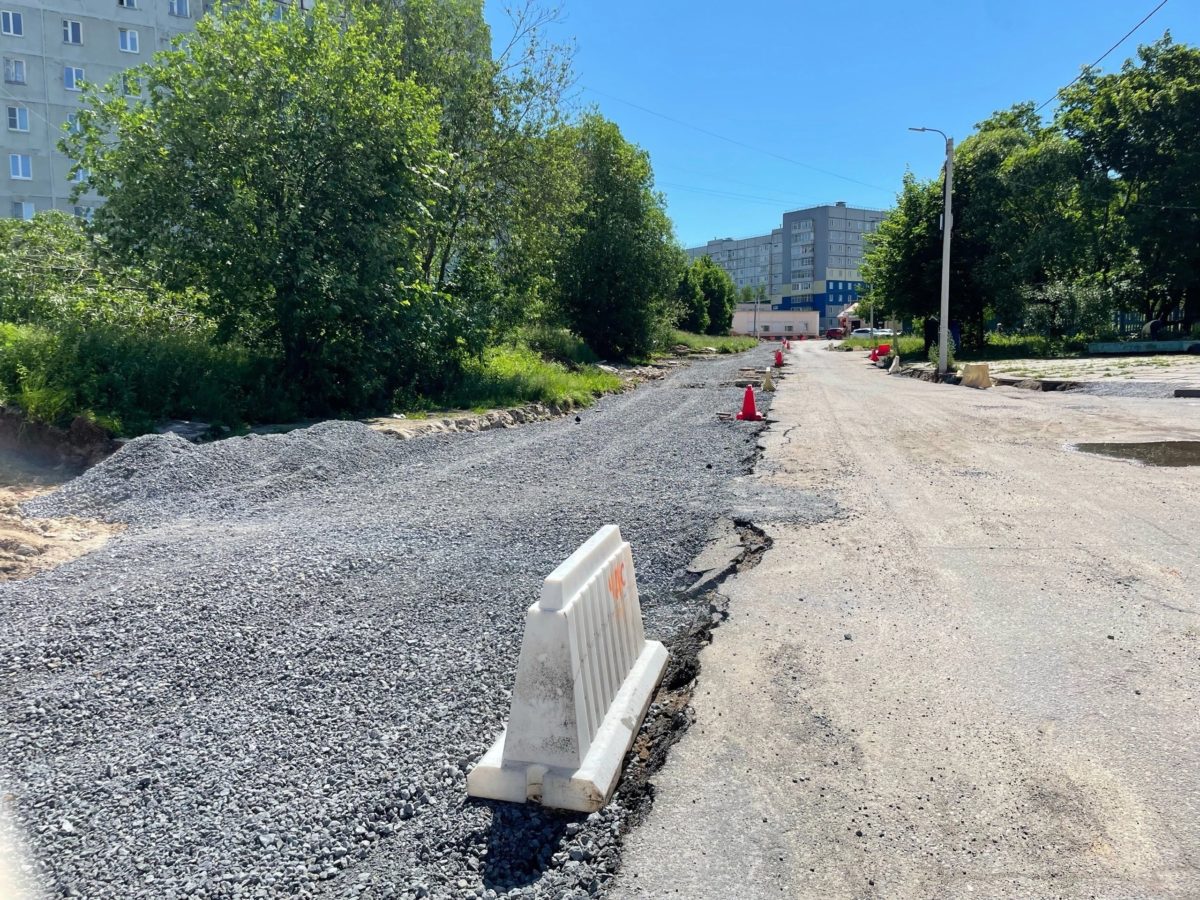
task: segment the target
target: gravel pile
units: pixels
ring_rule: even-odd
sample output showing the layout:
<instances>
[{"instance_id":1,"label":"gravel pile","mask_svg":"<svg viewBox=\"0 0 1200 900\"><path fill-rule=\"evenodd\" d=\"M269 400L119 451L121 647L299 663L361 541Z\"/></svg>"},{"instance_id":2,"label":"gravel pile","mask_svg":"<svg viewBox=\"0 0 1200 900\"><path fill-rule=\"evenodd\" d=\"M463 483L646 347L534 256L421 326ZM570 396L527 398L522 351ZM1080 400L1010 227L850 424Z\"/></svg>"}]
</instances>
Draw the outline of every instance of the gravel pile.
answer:
<instances>
[{"instance_id":1,"label":"gravel pile","mask_svg":"<svg viewBox=\"0 0 1200 900\"><path fill-rule=\"evenodd\" d=\"M747 502L748 491L733 484L753 460L758 426L717 422L715 411L736 409L742 393L729 385L746 356L709 360L572 416L516 429L397 442L352 423L327 423L287 435L241 438L196 448L171 435L135 440L108 461L28 508L40 515L71 514L129 522L131 528L100 551L37 579L0 585L0 783L53 895L95 898L272 897L580 897L601 894L618 861L621 800L591 818L466 800L465 772L496 737L506 717L526 606L536 598L543 577L601 525L616 521L632 544L650 635L667 639L696 612L678 590L714 519ZM815 517L827 512L797 497L792 514Z\"/></svg>"}]
</instances>

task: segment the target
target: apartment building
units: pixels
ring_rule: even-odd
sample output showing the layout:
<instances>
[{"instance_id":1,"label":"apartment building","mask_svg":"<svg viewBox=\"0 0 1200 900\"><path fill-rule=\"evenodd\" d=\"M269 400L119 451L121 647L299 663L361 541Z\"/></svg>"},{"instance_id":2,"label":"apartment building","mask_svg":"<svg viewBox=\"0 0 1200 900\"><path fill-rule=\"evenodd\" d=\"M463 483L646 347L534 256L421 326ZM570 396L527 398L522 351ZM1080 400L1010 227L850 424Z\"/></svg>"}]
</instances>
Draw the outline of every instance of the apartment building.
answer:
<instances>
[{"instance_id":1,"label":"apartment building","mask_svg":"<svg viewBox=\"0 0 1200 900\"><path fill-rule=\"evenodd\" d=\"M838 315L857 300L864 283L860 275L865 236L875 231L885 215L883 211L849 206L839 202L783 213L781 225L770 234L736 241L718 240L687 251L689 258L707 255L728 272L740 288L739 278L764 278L770 304L759 310L758 331L768 337L821 333L838 325ZM763 263L761 250L756 254L757 268L744 265L745 256L736 256L736 248L771 246L770 263ZM743 326L753 318L741 315L735 317L735 330L746 330ZM767 317L761 316L764 309L774 314ZM742 312L751 312L749 305Z\"/></svg>"},{"instance_id":2,"label":"apartment building","mask_svg":"<svg viewBox=\"0 0 1200 900\"><path fill-rule=\"evenodd\" d=\"M728 273L739 290L744 287L764 288L766 296L770 296L783 281L783 259L782 255L783 237L782 229L775 229L770 234L742 239L725 238L712 240L702 247L690 248L685 251L690 262L703 256L709 256Z\"/></svg>"},{"instance_id":3,"label":"apartment building","mask_svg":"<svg viewBox=\"0 0 1200 900\"><path fill-rule=\"evenodd\" d=\"M0 158L8 168L0 172L0 214L30 219L37 212L53 208L86 216L100 200L94 195L85 195L71 202L73 161L58 151L57 144L79 108L83 83L105 84L122 71L150 60L155 52L169 48L174 37L193 28L196 20L213 5L205 0L0 0L0 54L3 58L3 80L0 84L0 97L6 110ZM305 8L314 0L300 0ZM278 0L281 10L288 0Z\"/></svg>"}]
</instances>

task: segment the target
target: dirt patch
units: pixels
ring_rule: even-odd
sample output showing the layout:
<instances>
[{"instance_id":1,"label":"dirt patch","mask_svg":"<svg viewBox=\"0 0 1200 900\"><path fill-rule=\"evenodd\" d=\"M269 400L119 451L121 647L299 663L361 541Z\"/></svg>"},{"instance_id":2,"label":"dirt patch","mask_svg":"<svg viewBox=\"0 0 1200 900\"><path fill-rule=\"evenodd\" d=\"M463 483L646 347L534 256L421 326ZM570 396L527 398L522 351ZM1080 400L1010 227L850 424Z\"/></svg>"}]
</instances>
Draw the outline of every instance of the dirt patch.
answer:
<instances>
[{"instance_id":1,"label":"dirt patch","mask_svg":"<svg viewBox=\"0 0 1200 900\"><path fill-rule=\"evenodd\" d=\"M81 556L100 547L114 534L122 530L122 526L72 518L36 518L23 515L18 504L49 491L45 487L0 487L0 581L10 581L29 577Z\"/></svg>"}]
</instances>

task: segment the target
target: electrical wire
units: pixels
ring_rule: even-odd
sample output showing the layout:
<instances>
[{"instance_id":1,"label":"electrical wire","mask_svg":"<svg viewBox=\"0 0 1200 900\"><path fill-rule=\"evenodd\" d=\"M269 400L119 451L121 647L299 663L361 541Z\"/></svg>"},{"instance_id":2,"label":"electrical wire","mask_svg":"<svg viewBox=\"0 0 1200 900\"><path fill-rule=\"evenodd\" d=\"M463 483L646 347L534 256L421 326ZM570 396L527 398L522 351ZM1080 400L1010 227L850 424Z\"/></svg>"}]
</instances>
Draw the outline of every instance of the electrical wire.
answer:
<instances>
[{"instance_id":1,"label":"electrical wire","mask_svg":"<svg viewBox=\"0 0 1200 900\"><path fill-rule=\"evenodd\" d=\"M1081 79L1089 71L1093 69L1159 11L1165 6L1168 0L1162 0L1159 4L1153 9L1136 25L1094 62L1086 68L1067 85L1056 92L1053 96L1038 107L1034 112L1039 112Z\"/></svg>"},{"instance_id":2,"label":"electrical wire","mask_svg":"<svg viewBox=\"0 0 1200 900\"><path fill-rule=\"evenodd\" d=\"M601 97L619 102L678 125L688 128L716 139L793 164L818 173L854 184L891 194L894 190L869 183L806 163L726 136L620 97L586 86L582 86L584 90Z\"/></svg>"},{"instance_id":3,"label":"electrical wire","mask_svg":"<svg viewBox=\"0 0 1200 900\"><path fill-rule=\"evenodd\" d=\"M806 204L800 201L753 195L713 188L704 187L663 180L656 183L676 190L680 190L730 199L743 200L793 208L800 208Z\"/></svg>"}]
</instances>

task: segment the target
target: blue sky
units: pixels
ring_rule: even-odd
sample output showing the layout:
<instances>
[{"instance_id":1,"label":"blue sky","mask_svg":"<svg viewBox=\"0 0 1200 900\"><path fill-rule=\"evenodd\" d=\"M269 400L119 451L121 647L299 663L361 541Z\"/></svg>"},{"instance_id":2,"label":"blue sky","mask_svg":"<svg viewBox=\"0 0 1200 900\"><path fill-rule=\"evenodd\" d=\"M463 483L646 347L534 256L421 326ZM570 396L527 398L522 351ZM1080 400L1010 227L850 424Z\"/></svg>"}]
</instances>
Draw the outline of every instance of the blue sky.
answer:
<instances>
[{"instance_id":1,"label":"blue sky","mask_svg":"<svg viewBox=\"0 0 1200 900\"><path fill-rule=\"evenodd\" d=\"M782 210L838 200L874 208L890 207L906 166L925 177L938 173L944 148L938 135L909 133L908 125L935 126L961 140L990 112L1030 98L1040 104L1106 50L1157 5L1158 0L756 0L733 4L699 0L565 0L563 21L550 34L576 42L577 104L594 106L620 125L626 138L648 149L680 241L690 247L715 237L756 235L778 225ZM1200 45L1200 1L1171 0L1103 63L1103 69L1116 69L1137 47L1170 29L1175 40ZM502 0L486 0L487 15L498 40L510 31ZM697 131L694 126L747 145L753 150Z\"/></svg>"}]
</instances>

